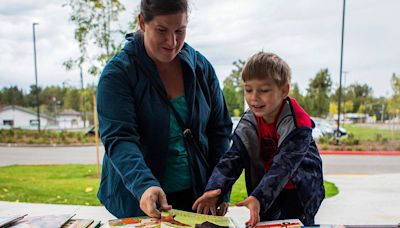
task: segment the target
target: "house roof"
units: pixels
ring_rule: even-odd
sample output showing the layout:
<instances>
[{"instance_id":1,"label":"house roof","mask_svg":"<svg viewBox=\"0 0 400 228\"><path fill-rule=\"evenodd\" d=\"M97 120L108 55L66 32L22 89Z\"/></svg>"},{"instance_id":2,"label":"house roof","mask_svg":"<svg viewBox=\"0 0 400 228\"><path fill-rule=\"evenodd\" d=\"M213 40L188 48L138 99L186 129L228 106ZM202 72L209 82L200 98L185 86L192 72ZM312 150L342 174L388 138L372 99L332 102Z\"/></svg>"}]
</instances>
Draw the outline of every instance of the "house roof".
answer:
<instances>
[{"instance_id":1,"label":"house roof","mask_svg":"<svg viewBox=\"0 0 400 228\"><path fill-rule=\"evenodd\" d=\"M75 110L71 109L67 109L57 115L58 116L81 116L81 113Z\"/></svg>"},{"instance_id":2,"label":"house roof","mask_svg":"<svg viewBox=\"0 0 400 228\"><path fill-rule=\"evenodd\" d=\"M27 108L21 106L15 105L8 105L10 106L5 106L4 108L0 110L0 112L3 112L9 110L16 110L27 113L31 114L36 116L37 114L37 113ZM41 113L40 112L40 117L43 118L50 120L56 121L56 119L55 118L45 114Z\"/></svg>"}]
</instances>

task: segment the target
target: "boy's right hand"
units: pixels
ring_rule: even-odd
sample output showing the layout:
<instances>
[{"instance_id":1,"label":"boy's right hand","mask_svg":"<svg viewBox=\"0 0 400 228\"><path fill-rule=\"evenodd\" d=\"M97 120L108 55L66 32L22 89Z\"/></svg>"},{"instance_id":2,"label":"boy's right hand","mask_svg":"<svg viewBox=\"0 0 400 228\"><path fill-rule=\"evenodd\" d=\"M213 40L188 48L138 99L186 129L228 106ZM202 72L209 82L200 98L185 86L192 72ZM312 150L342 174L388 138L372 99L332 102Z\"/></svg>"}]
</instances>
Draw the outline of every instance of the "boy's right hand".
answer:
<instances>
[{"instance_id":1,"label":"boy's right hand","mask_svg":"<svg viewBox=\"0 0 400 228\"><path fill-rule=\"evenodd\" d=\"M161 210L168 210L172 208L172 206L168 204L166 197L166 195L162 189L160 187L156 186L152 186L145 191L141 197L140 202L140 207L143 212L147 215L151 217L160 218L161 216L161 212L159 211ZM160 205L160 210L158 209L157 207L157 203Z\"/></svg>"},{"instance_id":2,"label":"boy's right hand","mask_svg":"<svg viewBox=\"0 0 400 228\"><path fill-rule=\"evenodd\" d=\"M216 189L214 190L208 191L206 192L200 197L195 201L192 207L192 210L196 210L197 213L208 214L210 210L212 214L213 215L217 215L217 209L216 211L217 206L217 204L216 206L220 193L221 195L221 191L220 189Z\"/></svg>"},{"instance_id":3,"label":"boy's right hand","mask_svg":"<svg viewBox=\"0 0 400 228\"><path fill-rule=\"evenodd\" d=\"M250 211L250 219L245 223L246 227L255 227L255 226L259 221L260 223L260 215L259 217L260 209L260 204L259 200L255 197L253 196L249 196L249 197L242 201L234 204L237 206L243 206L247 207Z\"/></svg>"}]
</instances>

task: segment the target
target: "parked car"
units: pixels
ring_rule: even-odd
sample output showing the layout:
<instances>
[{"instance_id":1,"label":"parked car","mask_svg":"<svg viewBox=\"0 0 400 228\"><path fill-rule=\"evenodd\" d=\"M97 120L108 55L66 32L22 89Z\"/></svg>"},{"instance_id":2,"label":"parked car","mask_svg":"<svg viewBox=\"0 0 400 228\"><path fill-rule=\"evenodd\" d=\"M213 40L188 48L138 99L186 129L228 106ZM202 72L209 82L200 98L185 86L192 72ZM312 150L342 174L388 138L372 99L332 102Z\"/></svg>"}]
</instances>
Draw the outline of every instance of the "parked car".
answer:
<instances>
[{"instance_id":1,"label":"parked car","mask_svg":"<svg viewBox=\"0 0 400 228\"><path fill-rule=\"evenodd\" d=\"M324 136L321 130L322 129L316 128L315 127L312 131L312 135L314 139L315 140L316 140Z\"/></svg>"},{"instance_id":2,"label":"parked car","mask_svg":"<svg viewBox=\"0 0 400 228\"><path fill-rule=\"evenodd\" d=\"M320 118L314 117L312 117L312 119L316 125L314 130L317 131L321 131L322 135L325 136L327 135L332 136L337 136L342 137L347 135L347 132L345 128L339 127L339 131L337 135L337 126L332 125L332 124L325 120ZM315 130L315 129L319 129L320 130Z\"/></svg>"},{"instance_id":3,"label":"parked car","mask_svg":"<svg viewBox=\"0 0 400 228\"><path fill-rule=\"evenodd\" d=\"M90 126L90 128L89 126L85 132L85 135L88 136L95 136L95 127L94 126Z\"/></svg>"}]
</instances>

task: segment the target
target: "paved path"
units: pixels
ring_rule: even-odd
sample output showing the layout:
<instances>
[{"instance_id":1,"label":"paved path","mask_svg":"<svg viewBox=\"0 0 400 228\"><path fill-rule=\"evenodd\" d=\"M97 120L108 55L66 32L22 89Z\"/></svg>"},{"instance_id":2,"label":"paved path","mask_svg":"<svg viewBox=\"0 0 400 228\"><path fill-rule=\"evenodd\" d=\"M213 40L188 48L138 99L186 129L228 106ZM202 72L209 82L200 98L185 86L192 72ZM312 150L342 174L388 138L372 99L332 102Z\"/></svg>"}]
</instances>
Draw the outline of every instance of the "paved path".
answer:
<instances>
[{"instance_id":1,"label":"paved path","mask_svg":"<svg viewBox=\"0 0 400 228\"><path fill-rule=\"evenodd\" d=\"M15 164L96 164L97 161L96 148L95 146L88 146L86 147L0 147L0 166L10 165ZM101 163L103 158L104 152L104 147L100 145L100 161Z\"/></svg>"},{"instance_id":2,"label":"paved path","mask_svg":"<svg viewBox=\"0 0 400 228\"><path fill-rule=\"evenodd\" d=\"M326 175L325 179L334 183L339 189L339 194L333 197L324 200L316 217L316 222L322 224L377 224L394 225L400 223L400 173L395 174L358 175Z\"/></svg>"},{"instance_id":3,"label":"paved path","mask_svg":"<svg viewBox=\"0 0 400 228\"><path fill-rule=\"evenodd\" d=\"M324 174L375 174L400 173L400 155L382 155L384 156L376 155L322 155L323 165L323 170Z\"/></svg>"}]
</instances>

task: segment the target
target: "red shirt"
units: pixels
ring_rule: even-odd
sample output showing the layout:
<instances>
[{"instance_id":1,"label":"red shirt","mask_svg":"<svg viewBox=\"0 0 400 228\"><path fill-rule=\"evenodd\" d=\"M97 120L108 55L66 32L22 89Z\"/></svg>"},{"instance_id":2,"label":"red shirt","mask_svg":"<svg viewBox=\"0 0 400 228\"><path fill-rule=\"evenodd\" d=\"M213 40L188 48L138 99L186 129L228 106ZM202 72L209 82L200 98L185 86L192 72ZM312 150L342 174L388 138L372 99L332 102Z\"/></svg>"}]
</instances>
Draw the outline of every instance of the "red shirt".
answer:
<instances>
[{"instance_id":1,"label":"red shirt","mask_svg":"<svg viewBox=\"0 0 400 228\"><path fill-rule=\"evenodd\" d=\"M255 116L257 122L258 130L259 130L258 139L260 147L260 157L262 160L264 166L264 170L267 172L270 168L274 157L277 153L278 149L278 143L280 136L277 132L276 123L277 119L272 123L266 123L262 117ZM289 180L287 184L285 185L284 189L294 189L295 185ZM280 111L277 116L279 118Z\"/></svg>"}]
</instances>

